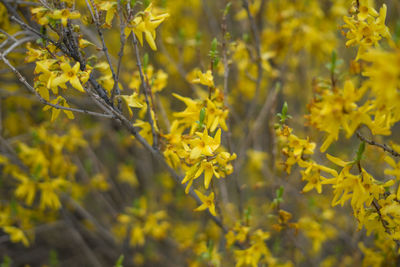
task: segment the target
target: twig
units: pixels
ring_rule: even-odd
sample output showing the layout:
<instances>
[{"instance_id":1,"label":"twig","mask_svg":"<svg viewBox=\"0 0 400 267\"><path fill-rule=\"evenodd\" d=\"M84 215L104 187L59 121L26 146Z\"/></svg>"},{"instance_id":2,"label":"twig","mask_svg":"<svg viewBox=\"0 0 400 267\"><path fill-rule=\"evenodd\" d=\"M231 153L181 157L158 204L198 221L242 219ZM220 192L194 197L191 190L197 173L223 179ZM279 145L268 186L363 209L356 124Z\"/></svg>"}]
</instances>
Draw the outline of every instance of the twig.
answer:
<instances>
[{"instance_id":1,"label":"twig","mask_svg":"<svg viewBox=\"0 0 400 267\"><path fill-rule=\"evenodd\" d=\"M6 59L2 53L0 53L0 57L3 62L13 71L21 83L23 83L28 89L30 91L36 95L38 97L39 101L46 105L50 106L57 109L65 110L75 112L82 113L95 116L107 118L112 118L113 116L112 115L99 113L86 110L79 109L61 106L59 105L53 104L42 98L38 92L33 88L16 68Z\"/></svg>"},{"instance_id":2,"label":"twig","mask_svg":"<svg viewBox=\"0 0 400 267\"><path fill-rule=\"evenodd\" d=\"M271 89L270 92L266 98L264 104L255 121L251 127L249 127L249 133L245 139L240 145L238 152L238 155L241 156L236 162L235 167L235 172L239 173L244 165L245 160L246 156L244 155L247 148L255 133L260 129L269 113L277 95L279 91L279 87L276 86L275 89Z\"/></svg>"},{"instance_id":3,"label":"twig","mask_svg":"<svg viewBox=\"0 0 400 267\"><path fill-rule=\"evenodd\" d=\"M157 45L164 56L167 58L168 62L172 63L177 71L190 88L192 92L198 95L196 88L192 83L187 80L187 74L188 74L181 64L176 61L175 60L168 51L165 46L163 40L162 42L161 34L160 32L158 40L160 40L157 44Z\"/></svg>"},{"instance_id":4,"label":"twig","mask_svg":"<svg viewBox=\"0 0 400 267\"><path fill-rule=\"evenodd\" d=\"M157 136L156 130L155 127L155 123L153 120L151 113L151 107L149 99L150 88L149 87L144 76L139 52L138 42L135 34L133 33L132 32L133 40L133 44L135 49L136 55L137 66L139 70L139 73L144 94L147 107L147 114L149 122L151 126L152 133L153 139L153 147L156 148L158 147Z\"/></svg>"},{"instance_id":5,"label":"twig","mask_svg":"<svg viewBox=\"0 0 400 267\"><path fill-rule=\"evenodd\" d=\"M62 43L56 42L45 35L41 34L40 32L35 29L31 27L14 16L11 16L10 19L14 21L18 24L24 29L34 33L41 38L53 44L65 54L71 57L77 61L78 62L80 62L80 67L83 72L86 68L86 64L83 62L81 60L76 54L68 50L68 48L63 46ZM89 79L89 81L97 93L107 104L111 104L111 103L105 91L104 90L97 82L92 76L92 73ZM5 0L0 0L0 1L4 1Z\"/></svg>"},{"instance_id":6,"label":"twig","mask_svg":"<svg viewBox=\"0 0 400 267\"><path fill-rule=\"evenodd\" d=\"M119 87L116 73L115 73L107 47L105 41L103 33L101 29L100 20L99 16L98 11L93 1L94 0L90 0L91 4L93 8L93 12L92 10L88 1L89 0L85 0L86 3L93 19L95 23L98 34L102 44L102 51L103 51L110 68L114 82L114 85L113 92L115 88L116 91L117 89L117 94L119 94ZM113 98L111 98L111 103L113 106ZM123 50L123 45L122 48Z\"/></svg>"},{"instance_id":7,"label":"twig","mask_svg":"<svg viewBox=\"0 0 400 267\"><path fill-rule=\"evenodd\" d=\"M120 19L120 40L121 44L119 54L118 52L118 57L117 70L113 88L112 90L111 99L113 103L113 100L115 95L120 95L120 90L118 85L121 66L123 54L124 54L124 48L126 43L125 26L126 28L125 22L123 16L123 12L121 4L121 0L118 0L117 4L118 6L118 11ZM122 99L118 98L118 109L121 109L121 100Z\"/></svg>"},{"instance_id":8,"label":"twig","mask_svg":"<svg viewBox=\"0 0 400 267\"><path fill-rule=\"evenodd\" d=\"M369 145L376 146L396 157L400 157L400 153L397 152L387 145L385 144L381 144L376 142L372 140L370 140L363 136L361 134L358 130L356 133L357 136L360 140L365 142L369 144Z\"/></svg>"},{"instance_id":9,"label":"twig","mask_svg":"<svg viewBox=\"0 0 400 267\"><path fill-rule=\"evenodd\" d=\"M262 77L263 73L262 65L261 52L261 43L260 38L259 31L254 18L250 11L249 6L248 0L242 0L242 2L243 6L246 11L250 24L252 32L254 37L256 53L257 59L256 57L257 69L257 76L255 93L248 112L247 113L245 121L249 121L256 109L257 102L260 90Z\"/></svg>"},{"instance_id":10,"label":"twig","mask_svg":"<svg viewBox=\"0 0 400 267\"><path fill-rule=\"evenodd\" d=\"M42 4L38 3L26 1L12 0L6 2L9 3L21 5L34 6L39 6Z\"/></svg>"},{"instance_id":11,"label":"twig","mask_svg":"<svg viewBox=\"0 0 400 267\"><path fill-rule=\"evenodd\" d=\"M34 40L34 37L30 36L28 37L26 37L18 40L11 45L2 53L4 57L5 56L6 56L11 52L17 47L22 44L26 42Z\"/></svg>"},{"instance_id":12,"label":"twig","mask_svg":"<svg viewBox=\"0 0 400 267\"><path fill-rule=\"evenodd\" d=\"M152 155L170 174L177 183L182 187L185 187L180 183L183 179L176 171L169 166L161 152L153 147L138 133L137 128L133 126L131 122L125 116L106 104L104 100L89 90L88 92L92 97L97 98L98 104L103 106L103 108L114 115L114 119L119 120L122 125L134 136L139 143L141 143L144 148L149 151ZM213 215L208 211L207 214L223 231L225 234L229 229L223 224L219 218ZM202 204L201 200L198 197L195 193L191 187L189 194L198 204Z\"/></svg>"},{"instance_id":13,"label":"twig","mask_svg":"<svg viewBox=\"0 0 400 267\"><path fill-rule=\"evenodd\" d=\"M222 18L221 28L222 38L222 52L223 56L224 74L223 76L224 80L223 86L224 98L224 106L228 106L228 95L229 91L228 84L229 78L230 68L228 60L228 46L226 37L227 31L227 19L224 11ZM231 121L229 116L227 122L228 129L226 132L226 138L228 151L231 155L233 151L232 146L231 135L232 137L231 128ZM225 181L220 184L220 189L222 197L223 202L225 203L229 202L227 189ZM234 182L236 190L238 194L239 207L242 207L242 196L237 176L234 176Z\"/></svg>"},{"instance_id":14,"label":"twig","mask_svg":"<svg viewBox=\"0 0 400 267\"><path fill-rule=\"evenodd\" d=\"M98 222L98 220L83 207L80 204L70 197L66 195L62 195L62 200L73 207L73 209L77 212L84 218L91 222L97 229L102 236L102 238L111 244L115 244L115 240L112 234L103 226Z\"/></svg>"},{"instance_id":15,"label":"twig","mask_svg":"<svg viewBox=\"0 0 400 267\"><path fill-rule=\"evenodd\" d=\"M87 260L90 261L91 266L99 266L99 267L103 266L96 256L89 247L88 245L81 235L74 227L73 223L69 217L68 219L68 215L67 210L63 209L61 210L65 218L65 219L69 224L69 231L71 235L72 239L73 238L80 244L83 251L86 256Z\"/></svg>"}]
</instances>

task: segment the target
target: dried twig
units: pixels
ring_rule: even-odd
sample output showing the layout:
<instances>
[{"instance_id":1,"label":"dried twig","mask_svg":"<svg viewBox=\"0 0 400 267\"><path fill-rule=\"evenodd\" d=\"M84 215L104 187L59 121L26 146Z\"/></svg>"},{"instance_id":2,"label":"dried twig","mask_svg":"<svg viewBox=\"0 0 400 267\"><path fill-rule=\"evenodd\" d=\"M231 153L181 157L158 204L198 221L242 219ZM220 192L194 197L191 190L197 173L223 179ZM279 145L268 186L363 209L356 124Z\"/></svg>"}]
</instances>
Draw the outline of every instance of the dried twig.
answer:
<instances>
[{"instance_id":1,"label":"dried twig","mask_svg":"<svg viewBox=\"0 0 400 267\"><path fill-rule=\"evenodd\" d=\"M400 153L397 152L387 145L385 144L381 144L376 142L372 140L370 140L365 137L358 131L356 133L357 136L360 140L365 142L369 144L369 145L376 146L396 157L400 157Z\"/></svg>"},{"instance_id":2,"label":"dried twig","mask_svg":"<svg viewBox=\"0 0 400 267\"><path fill-rule=\"evenodd\" d=\"M141 62L139 51L138 42L135 34L132 34L133 38L133 43L135 50L137 65L138 68L142 86L145 97L145 101L147 106L147 114L149 122L151 126L153 139L153 147L156 148L158 147L157 136L156 130L155 127L155 123L152 116L151 111L152 107L151 107L149 99L150 89L144 75Z\"/></svg>"}]
</instances>

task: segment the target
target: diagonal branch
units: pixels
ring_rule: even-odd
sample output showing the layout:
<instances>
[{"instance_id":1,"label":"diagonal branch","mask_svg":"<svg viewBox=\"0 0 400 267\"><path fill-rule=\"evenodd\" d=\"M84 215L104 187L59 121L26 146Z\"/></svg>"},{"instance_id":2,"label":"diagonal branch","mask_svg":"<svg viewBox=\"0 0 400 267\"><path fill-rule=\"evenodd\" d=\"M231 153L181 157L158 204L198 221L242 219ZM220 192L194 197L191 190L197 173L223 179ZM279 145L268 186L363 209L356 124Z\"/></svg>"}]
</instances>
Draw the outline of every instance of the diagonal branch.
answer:
<instances>
[{"instance_id":1,"label":"diagonal branch","mask_svg":"<svg viewBox=\"0 0 400 267\"><path fill-rule=\"evenodd\" d=\"M22 83L27 87L29 91L33 93L38 97L39 101L46 105L50 106L57 109L70 111L74 112L83 113L89 115L107 118L112 118L113 116L108 114L104 114L96 112L85 110L67 107L62 106L54 104L51 103L46 100L40 96L40 94L27 82L26 78L22 76L22 75L8 60L1 52L0 54L0 58L15 74L21 83Z\"/></svg>"},{"instance_id":2,"label":"diagonal branch","mask_svg":"<svg viewBox=\"0 0 400 267\"><path fill-rule=\"evenodd\" d=\"M137 64L138 70L139 68L139 73L144 94L147 107L147 114L149 122L151 126L152 133L153 139L153 147L157 148L158 146L156 129L155 128L155 123L152 116L151 111L152 107L151 107L149 99L150 89L144 75L141 62L139 51L138 42L135 34L133 32L132 34L133 38L133 42L135 50Z\"/></svg>"},{"instance_id":3,"label":"diagonal branch","mask_svg":"<svg viewBox=\"0 0 400 267\"><path fill-rule=\"evenodd\" d=\"M370 145L378 147L396 157L400 157L400 153L397 152L393 149L387 145L385 144L381 144L376 142L372 140L370 140L365 137L358 131L356 133L357 136L360 140L365 142L369 144Z\"/></svg>"}]
</instances>

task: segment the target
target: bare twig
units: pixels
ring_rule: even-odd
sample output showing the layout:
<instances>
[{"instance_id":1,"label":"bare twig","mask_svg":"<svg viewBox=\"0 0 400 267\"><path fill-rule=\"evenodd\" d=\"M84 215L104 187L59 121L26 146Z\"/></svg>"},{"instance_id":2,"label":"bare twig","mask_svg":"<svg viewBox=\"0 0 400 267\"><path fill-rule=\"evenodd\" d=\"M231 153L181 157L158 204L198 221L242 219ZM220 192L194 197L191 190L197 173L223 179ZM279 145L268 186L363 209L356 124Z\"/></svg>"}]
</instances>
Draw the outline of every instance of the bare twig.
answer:
<instances>
[{"instance_id":1,"label":"bare twig","mask_svg":"<svg viewBox=\"0 0 400 267\"><path fill-rule=\"evenodd\" d=\"M245 121L249 121L250 119L253 115L256 110L257 102L259 95L261 84L263 73L262 64L261 51L261 47L260 34L255 20L253 16L250 11L249 6L248 0L242 0L242 4L244 8L246 11L252 32L253 33L256 52L257 75L255 93L249 109L247 113Z\"/></svg>"},{"instance_id":2,"label":"bare twig","mask_svg":"<svg viewBox=\"0 0 400 267\"><path fill-rule=\"evenodd\" d=\"M153 139L153 147L156 148L158 147L157 136L156 130L155 127L155 123L152 116L151 111L152 107L151 107L149 99L150 89L144 75L142 67L141 62L139 51L138 42L135 34L132 33L133 40L133 44L135 49L136 55L137 66L139 70L139 73L144 94L147 107L147 114L149 122L151 126Z\"/></svg>"},{"instance_id":3,"label":"bare twig","mask_svg":"<svg viewBox=\"0 0 400 267\"><path fill-rule=\"evenodd\" d=\"M26 42L34 40L34 37L30 36L28 37L22 38L18 40L11 45L2 53L4 57L5 56L6 56L11 52L17 47Z\"/></svg>"},{"instance_id":4,"label":"bare twig","mask_svg":"<svg viewBox=\"0 0 400 267\"><path fill-rule=\"evenodd\" d=\"M120 20L120 40L121 44L119 53L118 54L118 59L116 76L114 81L114 85L112 91L111 99L113 103L113 100L115 95L120 95L120 90L118 85L120 72L121 68L122 59L124 52L124 48L126 43L125 26L126 28L125 22L123 16L123 12L121 4L121 0L118 0L117 4L118 6L118 12ZM121 100L122 99L118 98L118 109L121 109Z\"/></svg>"},{"instance_id":5,"label":"bare twig","mask_svg":"<svg viewBox=\"0 0 400 267\"><path fill-rule=\"evenodd\" d=\"M68 218L68 212L64 209L61 210L61 211L65 218L65 220L69 225L69 231L72 238L79 244L83 251L88 261L90 261L91 265L94 266L99 266L99 267L103 266L103 265L96 256L90 248L84 239L79 232L75 228L70 218Z\"/></svg>"},{"instance_id":6,"label":"bare twig","mask_svg":"<svg viewBox=\"0 0 400 267\"><path fill-rule=\"evenodd\" d=\"M14 0L8 0L10 1L5 1L12 4L24 5L29 6L39 6L42 4L38 3L26 1Z\"/></svg>"},{"instance_id":7,"label":"bare twig","mask_svg":"<svg viewBox=\"0 0 400 267\"><path fill-rule=\"evenodd\" d=\"M113 91L116 90L118 96L119 92L119 88L117 76L114 70L108 50L107 46L106 45L103 33L101 29L99 14L97 9L93 0L90 0L92 7L91 9L91 7L88 1L89 0L85 0L92 17L95 23L98 34L102 44L102 49L103 51L110 68L114 82L114 86ZM111 98L111 103L113 106L113 98ZM123 50L123 46L121 44L122 48ZM93 12L92 10L93 7Z\"/></svg>"},{"instance_id":8,"label":"bare twig","mask_svg":"<svg viewBox=\"0 0 400 267\"><path fill-rule=\"evenodd\" d=\"M356 133L357 136L360 140L365 142L369 144L369 145L376 146L396 157L400 157L400 153L397 152L387 145L385 144L381 144L376 142L372 140L370 140L365 137L358 131Z\"/></svg>"}]
</instances>

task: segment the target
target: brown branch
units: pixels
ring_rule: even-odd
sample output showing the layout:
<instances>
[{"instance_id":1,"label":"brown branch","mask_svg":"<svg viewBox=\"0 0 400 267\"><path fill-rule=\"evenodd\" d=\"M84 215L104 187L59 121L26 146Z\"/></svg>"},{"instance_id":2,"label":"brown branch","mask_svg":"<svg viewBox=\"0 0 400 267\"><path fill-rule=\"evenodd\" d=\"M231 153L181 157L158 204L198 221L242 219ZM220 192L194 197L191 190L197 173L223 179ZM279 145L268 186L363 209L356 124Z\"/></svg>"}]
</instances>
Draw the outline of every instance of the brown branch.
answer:
<instances>
[{"instance_id":1,"label":"brown branch","mask_svg":"<svg viewBox=\"0 0 400 267\"><path fill-rule=\"evenodd\" d=\"M114 82L113 92L115 88L115 90L118 96L120 91L117 76L114 70L108 50L107 46L106 45L103 33L101 29L99 14L93 0L90 0L91 4L93 8L93 12L92 10L88 1L89 0L85 0L92 17L95 23L98 34L102 44L102 51L103 51L110 68ZM113 106L113 98L111 98L111 103ZM120 48L123 49L123 46ZM114 95L113 93L112 96Z\"/></svg>"},{"instance_id":2,"label":"brown branch","mask_svg":"<svg viewBox=\"0 0 400 267\"><path fill-rule=\"evenodd\" d=\"M120 90L118 85L121 67L122 59L124 52L124 48L126 43L125 26L126 28L125 22L123 16L123 12L121 4L121 0L118 0L117 4L118 6L118 12L120 20L120 40L121 44L119 53L118 54L117 70L113 88L112 90L111 99L113 103L113 100L115 95L120 95ZM122 99L118 98L118 109L121 109L121 100Z\"/></svg>"},{"instance_id":3,"label":"brown branch","mask_svg":"<svg viewBox=\"0 0 400 267\"><path fill-rule=\"evenodd\" d=\"M178 174L171 166L169 166L164 157L159 150L151 146L138 132L137 128L133 126L131 122L122 114L117 111L110 106L106 104L104 100L89 90L88 89L88 93L93 97L97 99L99 105L102 105L104 109L114 115L114 119L119 121L137 140L145 149L149 151L154 158L166 169L177 183L182 187L185 187L182 184L183 177ZM229 230L221 221L218 217L214 216L208 211L207 212L208 216L222 229L225 234ZM203 204L199 198L195 193L192 187L189 192L189 195L195 200L198 205Z\"/></svg>"},{"instance_id":4,"label":"brown branch","mask_svg":"<svg viewBox=\"0 0 400 267\"><path fill-rule=\"evenodd\" d=\"M86 68L86 64L83 62L81 60L75 52L68 50L68 48L63 46L62 43L54 41L45 35L42 34L38 31L25 23L14 16L10 16L10 20L12 20L18 24L23 28L35 34L39 37L51 43L59 49L66 55L70 56L78 62L80 62L80 67L83 72ZM111 103L105 91L97 82L92 76L92 73L89 79L90 84L94 87L97 93L102 98L109 104L111 104Z\"/></svg>"},{"instance_id":5,"label":"brown branch","mask_svg":"<svg viewBox=\"0 0 400 267\"><path fill-rule=\"evenodd\" d=\"M112 118L113 116L108 114L104 114L96 112L85 110L67 107L62 106L54 104L51 103L46 100L40 96L40 94L28 83L26 79L5 57L2 53L0 53L0 57L3 62L12 70L19 80L22 83L27 87L29 91L35 94L38 98L40 102L44 104L52 107L58 109L70 111L74 112L83 113L89 115L101 117L106 118Z\"/></svg>"},{"instance_id":6,"label":"brown branch","mask_svg":"<svg viewBox=\"0 0 400 267\"><path fill-rule=\"evenodd\" d=\"M370 140L365 137L358 131L356 133L357 136L360 140L365 142L369 144L370 145L378 147L396 157L400 157L400 153L397 152L393 149L387 145L385 144L381 144L376 142L372 140Z\"/></svg>"},{"instance_id":7,"label":"brown branch","mask_svg":"<svg viewBox=\"0 0 400 267\"><path fill-rule=\"evenodd\" d=\"M255 93L249 109L247 113L245 121L249 121L253 115L256 110L257 105L257 101L259 96L261 84L263 74L261 54L261 47L260 34L258 28L258 27L254 18L250 11L249 6L248 0L242 0L242 3L243 7L246 11L250 25L254 38L254 43L256 51L257 76Z\"/></svg>"},{"instance_id":8,"label":"brown branch","mask_svg":"<svg viewBox=\"0 0 400 267\"><path fill-rule=\"evenodd\" d=\"M154 122L152 117L151 112L152 107L151 107L149 99L150 89L144 75L141 62L139 51L138 42L135 34L133 33L132 32L133 39L133 43L135 50L136 59L142 86L145 97L145 99L147 107L147 114L149 122L151 126L152 133L153 139L153 147L156 148L158 147L157 135L155 127L155 122Z\"/></svg>"}]
</instances>

